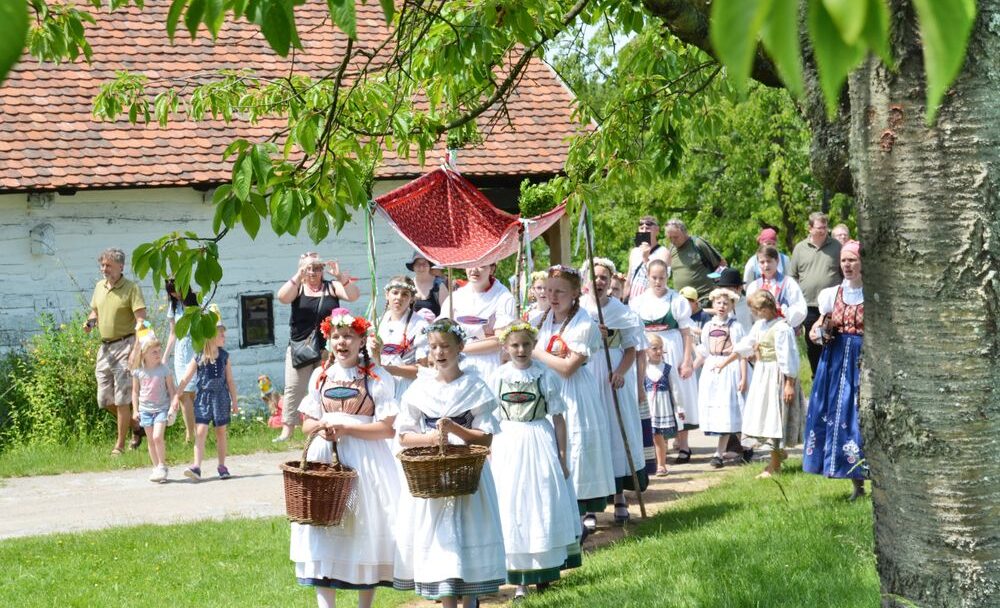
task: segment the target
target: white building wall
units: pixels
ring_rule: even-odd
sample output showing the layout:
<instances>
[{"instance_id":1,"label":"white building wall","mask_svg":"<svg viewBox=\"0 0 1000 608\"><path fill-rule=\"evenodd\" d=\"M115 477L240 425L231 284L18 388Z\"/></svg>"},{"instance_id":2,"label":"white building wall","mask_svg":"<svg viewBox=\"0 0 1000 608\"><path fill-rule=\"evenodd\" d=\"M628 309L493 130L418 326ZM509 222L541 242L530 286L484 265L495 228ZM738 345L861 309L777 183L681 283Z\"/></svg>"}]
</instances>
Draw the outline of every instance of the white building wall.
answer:
<instances>
[{"instance_id":1,"label":"white building wall","mask_svg":"<svg viewBox=\"0 0 1000 608\"><path fill-rule=\"evenodd\" d=\"M210 196L189 188L87 191L69 196L55 195L51 203L31 205L27 194L0 196L0 348L18 347L37 327L37 317L44 312L51 313L59 323L69 320L75 311L86 311L96 281L100 278L96 257L105 247L121 247L129 257L134 247L174 231L188 230L210 236L214 210ZM332 235L319 245L312 244L302 229L299 237L273 235L266 220L254 241L238 226L220 242L220 259L225 275L215 296L229 327L227 349L231 352L239 393L251 397L257 394L256 379L260 373L269 374L278 386L283 386L283 355L287 344L289 307L274 300L275 324L275 345L239 348L239 294L274 292L295 272L300 253L314 250L329 258L338 259L346 271L360 280L362 299L346 306L359 314L365 311L372 288L367 261L363 214L357 214L340 234ZM375 232L378 263L377 284L382 287L390 276L404 272L412 250L386 223L376 216ZM149 278L140 282L152 317L162 322L165 317L166 295L154 292ZM402 182L378 182L376 196L398 186ZM37 231L32 246L32 230L49 224L50 229ZM133 278L127 259L126 277Z\"/></svg>"}]
</instances>

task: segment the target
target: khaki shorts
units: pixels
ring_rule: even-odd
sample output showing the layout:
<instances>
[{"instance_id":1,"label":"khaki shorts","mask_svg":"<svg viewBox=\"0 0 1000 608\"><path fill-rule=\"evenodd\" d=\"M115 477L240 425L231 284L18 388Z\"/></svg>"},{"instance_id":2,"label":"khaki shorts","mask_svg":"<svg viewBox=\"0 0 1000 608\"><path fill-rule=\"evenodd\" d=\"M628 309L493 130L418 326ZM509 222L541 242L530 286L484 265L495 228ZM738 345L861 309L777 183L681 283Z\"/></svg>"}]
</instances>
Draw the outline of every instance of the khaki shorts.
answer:
<instances>
[{"instance_id":1,"label":"khaki shorts","mask_svg":"<svg viewBox=\"0 0 1000 608\"><path fill-rule=\"evenodd\" d=\"M296 369L292 364L290 347L286 349L285 366L285 378L284 401L282 420L283 424L290 426L296 426L302 423L301 416L298 412L298 406L309 393L309 380L314 370L322 365L318 362Z\"/></svg>"},{"instance_id":2,"label":"khaki shorts","mask_svg":"<svg viewBox=\"0 0 1000 608\"><path fill-rule=\"evenodd\" d=\"M100 407L121 406L131 406L132 382L131 374L128 366L128 358L135 340L134 336L110 343L102 343L97 353L96 374L98 388L97 393L97 402Z\"/></svg>"}]
</instances>

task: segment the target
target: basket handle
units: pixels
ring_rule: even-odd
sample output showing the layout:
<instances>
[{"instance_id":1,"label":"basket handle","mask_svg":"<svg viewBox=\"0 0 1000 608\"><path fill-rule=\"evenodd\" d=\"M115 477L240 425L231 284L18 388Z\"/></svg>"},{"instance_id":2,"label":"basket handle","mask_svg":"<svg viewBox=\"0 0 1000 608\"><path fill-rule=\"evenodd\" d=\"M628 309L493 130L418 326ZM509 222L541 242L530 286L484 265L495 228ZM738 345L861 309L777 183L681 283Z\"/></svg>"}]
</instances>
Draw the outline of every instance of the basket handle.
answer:
<instances>
[{"instance_id":1,"label":"basket handle","mask_svg":"<svg viewBox=\"0 0 1000 608\"><path fill-rule=\"evenodd\" d=\"M445 454L447 442L447 434L443 427L439 427L438 432L439 436L438 441L439 455L443 457Z\"/></svg>"},{"instance_id":2,"label":"basket handle","mask_svg":"<svg viewBox=\"0 0 1000 608\"><path fill-rule=\"evenodd\" d=\"M319 427L310 434L303 448L301 459L300 467L302 470L306 470L308 450L314 439L319 436L320 431L323 431L322 427ZM335 466L340 465L337 449L337 441L330 441L332 453L331 458L331 464Z\"/></svg>"}]
</instances>

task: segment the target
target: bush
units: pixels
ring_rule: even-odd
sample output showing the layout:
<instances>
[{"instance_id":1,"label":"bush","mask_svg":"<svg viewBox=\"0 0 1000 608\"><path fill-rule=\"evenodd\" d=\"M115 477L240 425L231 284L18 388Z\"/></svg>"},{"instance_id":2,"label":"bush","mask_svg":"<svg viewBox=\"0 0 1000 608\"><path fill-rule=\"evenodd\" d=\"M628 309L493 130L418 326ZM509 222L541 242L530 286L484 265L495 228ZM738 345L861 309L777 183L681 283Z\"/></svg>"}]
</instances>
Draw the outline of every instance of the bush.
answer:
<instances>
[{"instance_id":1,"label":"bush","mask_svg":"<svg viewBox=\"0 0 1000 608\"><path fill-rule=\"evenodd\" d=\"M67 324L57 324L50 314L39 316L39 332L30 337L23 352L9 354L0 366L0 377L4 378L9 391L0 404L0 419L3 425L0 435L0 450L14 444L61 443L70 438L81 439L114 436L114 419L96 405L96 379L94 371L99 339L95 331L89 335L82 330L85 317L79 314Z\"/></svg>"}]
</instances>

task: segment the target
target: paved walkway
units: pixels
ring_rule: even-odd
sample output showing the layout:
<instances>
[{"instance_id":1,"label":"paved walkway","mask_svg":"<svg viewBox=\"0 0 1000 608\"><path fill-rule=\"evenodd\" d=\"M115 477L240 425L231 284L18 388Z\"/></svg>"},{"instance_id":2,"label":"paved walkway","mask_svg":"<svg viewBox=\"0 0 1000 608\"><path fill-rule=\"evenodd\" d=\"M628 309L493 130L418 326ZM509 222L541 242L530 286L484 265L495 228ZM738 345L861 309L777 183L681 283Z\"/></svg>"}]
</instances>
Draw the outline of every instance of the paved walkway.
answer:
<instances>
[{"instance_id":1,"label":"paved walkway","mask_svg":"<svg viewBox=\"0 0 1000 608\"><path fill-rule=\"evenodd\" d=\"M206 519L279 516L284 514L283 486L279 463L298 457L298 449L280 453L262 453L228 458L227 463L234 476L223 482L215 476L216 460L206 460L202 469L208 474L199 484L183 478L183 466L172 467L168 483L155 484L148 481L149 468L131 470L6 479L0 482L0 539L60 532L72 532L148 523L167 524ZM648 514L653 514L678 497L703 490L718 482L729 468L713 470L707 464L716 440L693 431L691 441L695 456L691 464L672 466L669 477L653 479L645 495ZM599 517L600 529L586 544L604 544L622 536L622 529L612 525L613 512L610 508ZM633 518L639 518L639 508L634 498L630 507Z\"/></svg>"}]
</instances>

